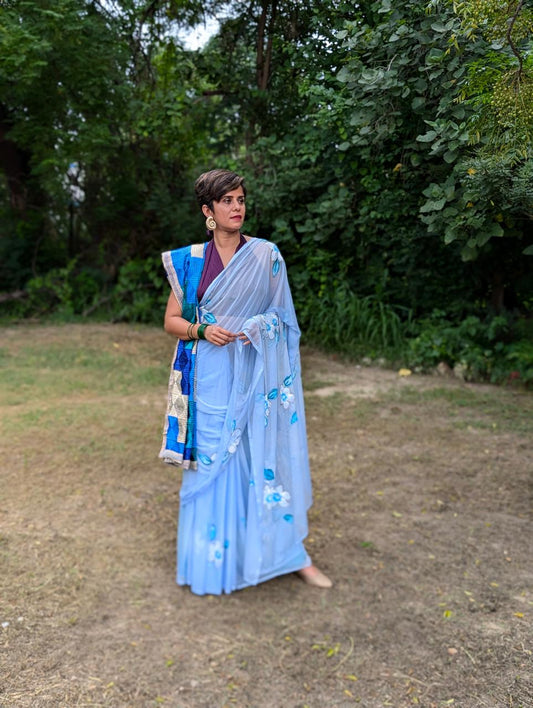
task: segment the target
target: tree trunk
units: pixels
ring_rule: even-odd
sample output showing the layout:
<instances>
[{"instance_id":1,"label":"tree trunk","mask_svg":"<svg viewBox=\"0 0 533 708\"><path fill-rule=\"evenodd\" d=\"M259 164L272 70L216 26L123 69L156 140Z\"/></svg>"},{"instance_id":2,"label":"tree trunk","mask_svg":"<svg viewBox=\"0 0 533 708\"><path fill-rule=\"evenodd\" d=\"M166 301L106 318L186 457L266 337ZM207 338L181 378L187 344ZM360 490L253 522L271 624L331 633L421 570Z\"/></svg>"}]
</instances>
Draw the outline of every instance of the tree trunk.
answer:
<instances>
[{"instance_id":1,"label":"tree trunk","mask_svg":"<svg viewBox=\"0 0 533 708\"><path fill-rule=\"evenodd\" d=\"M262 3L262 9L258 24L256 63L256 75L257 87L264 92L268 87L270 77L273 39L275 22L277 10L277 0L268 1L264 0Z\"/></svg>"},{"instance_id":2,"label":"tree trunk","mask_svg":"<svg viewBox=\"0 0 533 708\"><path fill-rule=\"evenodd\" d=\"M30 174L30 155L19 147L15 142L6 137L11 127L5 116L5 110L0 106L0 168L5 173L10 196L10 201L12 208L24 215L27 208L27 184Z\"/></svg>"}]
</instances>

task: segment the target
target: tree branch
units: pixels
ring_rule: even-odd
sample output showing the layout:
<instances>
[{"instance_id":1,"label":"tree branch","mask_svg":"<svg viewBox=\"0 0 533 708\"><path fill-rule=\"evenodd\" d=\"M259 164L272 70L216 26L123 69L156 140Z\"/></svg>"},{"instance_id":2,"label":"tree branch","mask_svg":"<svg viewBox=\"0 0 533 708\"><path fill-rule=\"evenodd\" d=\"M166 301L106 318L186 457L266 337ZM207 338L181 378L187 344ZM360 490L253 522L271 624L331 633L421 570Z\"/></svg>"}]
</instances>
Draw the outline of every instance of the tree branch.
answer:
<instances>
[{"instance_id":1,"label":"tree branch","mask_svg":"<svg viewBox=\"0 0 533 708\"><path fill-rule=\"evenodd\" d=\"M258 88L261 88L263 81L264 53L264 40L266 24L268 3L267 1L263 1L261 14L258 23L256 53L256 81Z\"/></svg>"},{"instance_id":2,"label":"tree branch","mask_svg":"<svg viewBox=\"0 0 533 708\"><path fill-rule=\"evenodd\" d=\"M525 0L520 0L517 6L514 14L511 18L507 29L506 38L510 46L513 53L517 58L519 63L519 68L518 73L520 77L523 72L523 58L521 54L518 50L513 40L512 35L512 31L519 15L522 9Z\"/></svg>"},{"instance_id":3,"label":"tree branch","mask_svg":"<svg viewBox=\"0 0 533 708\"><path fill-rule=\"evenodd\" d=\"M277 9L277 0L273 0L270 20L269 25L269 34L267 42L267 48L263 72L263 81L261 87L262 91L267 89L270 76L270 71L272 55L272 51L274 31L274 27Z\"/></svg>"}]
</instances>

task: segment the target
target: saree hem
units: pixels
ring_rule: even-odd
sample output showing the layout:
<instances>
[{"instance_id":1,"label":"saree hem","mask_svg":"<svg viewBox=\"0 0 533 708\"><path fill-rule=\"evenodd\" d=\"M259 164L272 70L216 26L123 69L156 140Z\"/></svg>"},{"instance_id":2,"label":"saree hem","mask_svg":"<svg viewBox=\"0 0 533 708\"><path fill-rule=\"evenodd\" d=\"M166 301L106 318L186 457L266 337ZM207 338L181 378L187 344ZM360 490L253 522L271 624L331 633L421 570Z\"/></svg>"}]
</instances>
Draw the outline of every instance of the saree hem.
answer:
<instances>
[{"instance_id":1,"label":"saree hem","mask_svg":"<svg viewBox=\"0 0 533 708\"><path fill-rule=\"evenodd\" d=\"M280 568L269 571L254 581L249 581L245 580L230 589L222 587L219 591L207 590L201 591L198 589L194 589L192 584L185 579L178 576L176 580L177 585L181 587L188 587L192 593L199 596L210 595L218 596L231 594L231 593L251 587L255 587L260 584L272 580L277 577L281 577L287 575L297 572L311 565L311 559L307 552L303 548L304 554L304 559L300 557L292 563L288 563L287 567ZM301 542L303 546L303 538Z\"/></svg>"}]
</instances>

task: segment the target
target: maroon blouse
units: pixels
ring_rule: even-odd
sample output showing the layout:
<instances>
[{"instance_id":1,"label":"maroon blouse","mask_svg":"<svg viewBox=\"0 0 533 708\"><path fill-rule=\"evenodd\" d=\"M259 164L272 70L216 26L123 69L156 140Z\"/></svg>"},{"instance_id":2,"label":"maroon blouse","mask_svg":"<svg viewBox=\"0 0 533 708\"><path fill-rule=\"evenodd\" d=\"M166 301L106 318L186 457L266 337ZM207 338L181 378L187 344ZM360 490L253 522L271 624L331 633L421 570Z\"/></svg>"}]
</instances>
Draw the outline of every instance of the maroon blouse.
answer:
<instances>
[{"instance_id":1,"label":"maroon blouse","mask_svg":"<svg viewBox=\"0 0 533 708\"><path fill-rule=\"evenodd\" d=\"M215 246L214 239L211 239L206 248L203 270L197 293L199 303L202 299L208 287L224 268L221 258ZM246 244L246 240L241 232L239 243L235 249L235 253Z\"/></svg>"}]
</instances>

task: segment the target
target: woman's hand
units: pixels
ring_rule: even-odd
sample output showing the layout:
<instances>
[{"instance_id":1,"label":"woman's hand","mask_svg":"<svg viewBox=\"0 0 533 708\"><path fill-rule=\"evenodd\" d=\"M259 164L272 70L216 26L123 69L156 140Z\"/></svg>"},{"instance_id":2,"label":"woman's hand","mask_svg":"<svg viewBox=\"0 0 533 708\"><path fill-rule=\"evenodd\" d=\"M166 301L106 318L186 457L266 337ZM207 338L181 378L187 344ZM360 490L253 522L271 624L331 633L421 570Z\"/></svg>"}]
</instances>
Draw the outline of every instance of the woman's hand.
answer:
<instances>
[{"instance_id":1,"label":"woman's hand","mask_svg":"<svg viewBox=\"0 0 533 708\"><path fill-rule=\"evenodd\" d=\"M234 341L238 335L216 325L211 325L210 323L204 331L205 339L216 346L224 346Z\"/></svg>"}]
</instances>

